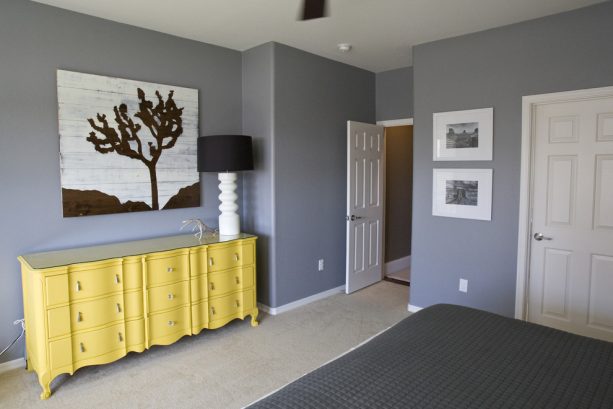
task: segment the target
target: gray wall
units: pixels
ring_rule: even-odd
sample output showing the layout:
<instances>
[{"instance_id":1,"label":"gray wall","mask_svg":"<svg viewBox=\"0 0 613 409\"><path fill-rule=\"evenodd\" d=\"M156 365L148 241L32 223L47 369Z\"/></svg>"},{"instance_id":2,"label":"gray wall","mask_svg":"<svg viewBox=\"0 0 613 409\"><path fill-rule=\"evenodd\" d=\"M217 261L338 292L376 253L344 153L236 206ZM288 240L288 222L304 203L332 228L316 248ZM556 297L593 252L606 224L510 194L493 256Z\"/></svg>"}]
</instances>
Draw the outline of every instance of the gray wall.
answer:
<instances>
[{"instance_id":1,"label":"gray wall","mask_svg":"<svg viewBox=\"0 0 613 409\"><path fill-rule=\"evenodd\" d=\"M413 67L406 67L383 72L376 73L376 121L407 118L413 117Z\"/></svg>"},{"instance_id":2,"label":"gray wall","mask_svg":"<svg viewBox=\"0 0 613 409\"><path fill-rule=\"evenodd\" d=\"M514 315L520 166L521 108L522 96L543 93L613 85L613 3L608 3L501 28L418 46L414 48L415 109L415 155L412 274L410 303L422 308L441 301L471 306L510 316ZM494 106L494 162L432 162L432 113L437 112ZM435 217L431 216L433 167L494 168L492 222ZM458 293L458 281L460 277L469 279L468 294Z\"/></svg>"},{"instance_id":3,"label":"gray wall","mask_svg":"<svg viewBox=\"0 0 613 409\"><path fill-rule=\"evenodd\" d=\"M2 192L0 203L0 280L0 346L6 346L19 332L12 324L13 320L23 317L19 267L16 257L22 253L173 234L177 233L182 220L188 217L198 217L216 226L218 199L216 175L203 175L203 206L198 208L129 214L63 219L61 210L56 83L57 68L197 88L200 92L200 130L202 134L242 131L241 83L241 53L234 51L94 18L23 0L3 0L0 15L0 125L0 185ZM0 361L11 360L23 355L22 343L2 357Z\"/></svg>"},{"instance_id":4,"label":"gray wall","mask_svg":"<svg viewBox=\"0 0 613 409\"><path fill-rule=\"evenodd\" d=\"M385 129L386 149L386 175L385 184L386 190L385 213L385 261L389 262L411 255L412 195L413 161L413 126L398 126L396 127L389 127Z\"/></svg>"},{"instance_id":5,"label":"gray wall","mask_svg":"<svg viewBox=\"0 0 613 409\"><path fill-rule=\"evenodd\" d=\"M273 305L275 301L274 257L272 241L274 237L274 211L273 180L274 112L274 77L274 43L268 43L243 52L243 132L253 137L253 143L255 172L244 172L243 198L246 205L243 206L244 218L243 230L258 234L257 251L257 274L258 300L267 305Z\"/></svg>"},{"instance_id":6,"label":"gray wall","mask_svg":"<svg viewBox=\"0 0 613 409\"><path fill-rule=\"evenodd\" d=\"M344 284L345 278L346 152L346 121L352 120L372 123L375 119L375 79L373 73L330 60L280 44L275 44L275 79L274 146L276 237L276 302L273 306L282 305ZM325 271L318 272L317 261L320 257L325 260Z\"/></svg>"}]
</instances>

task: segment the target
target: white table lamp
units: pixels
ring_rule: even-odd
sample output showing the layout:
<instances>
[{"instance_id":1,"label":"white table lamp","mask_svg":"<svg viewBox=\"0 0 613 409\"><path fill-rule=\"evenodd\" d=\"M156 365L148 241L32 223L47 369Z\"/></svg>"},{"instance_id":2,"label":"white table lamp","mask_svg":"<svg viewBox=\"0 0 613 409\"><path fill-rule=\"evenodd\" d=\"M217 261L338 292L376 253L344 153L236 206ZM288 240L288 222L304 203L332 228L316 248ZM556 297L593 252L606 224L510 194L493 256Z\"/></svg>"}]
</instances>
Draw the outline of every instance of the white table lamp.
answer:
<instances>
[{"instance_id":1,"label":"white table lamp","mask_svg":"<svg viewBox=\"0 0 613 409\"><path fill-rule=\"evenodd\" d=\"M236 190L237 171L253 170L252 137L244 135L213 135L198 137L198 172L217 172L220 183L219 187L221 192L219 196L221 203L219 207L221 213L219 217L219 236L236 235L240 233L240 220L237 211L239 207L236 201L238 197Z\"/></svg>"}]
</instances>

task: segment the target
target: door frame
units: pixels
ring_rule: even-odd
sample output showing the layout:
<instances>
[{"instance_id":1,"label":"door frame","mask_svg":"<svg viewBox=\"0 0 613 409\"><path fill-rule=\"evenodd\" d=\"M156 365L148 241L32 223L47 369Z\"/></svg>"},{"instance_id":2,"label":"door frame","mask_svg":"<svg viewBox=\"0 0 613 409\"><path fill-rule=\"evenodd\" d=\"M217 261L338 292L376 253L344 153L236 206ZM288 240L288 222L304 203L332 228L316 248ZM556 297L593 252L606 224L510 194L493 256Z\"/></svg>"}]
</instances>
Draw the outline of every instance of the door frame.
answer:
<instances>
[{"instance_id":1,"label":"door frame","mask_svg":"<svg viewBox=\"0 0 613 409\"><path fill-rule=\"evenodd\" d=\"M391 127L400 126L413 125L413 118L404 118L402 119L386 120L378 121L377 120L376 125L381 125L385 127Z\"/></svg>"},{"instance_id":2,"label":"door frame","mask_svg":"<svg viewBox=\"0 0 613 409\"><path fill-rule=\"evenodd\" d=\"M384 137L383 166L385 170L382 189L383 203L383 215L382 238L383 247L382 252L385 260L386 240L385 242L386 224L385 222L386 218L385 202L386 198L387 178L386 168L387 162L387 138ZM376 125L381 125L385 128L392 127L414 125L413 119L412 117L408 118L376 121ZM382 279L386 277L387 273L387 264L384 260L382 271Z\"/></svg>"},{"instance_id":3,"label":"door frame","mask_svg":"<svg viewBox=\"0 0 613 409\"><path fill-rule=\"evenodd\" d=\"M528 313L527 307L529 288L531 236L532 232L532 212L534 168L535 123L534 125L536 108L541 105L564 102L570 102L613 97L613 86L525 96L522 99L522 122L521 155L520 190L517 257L515 318L527 321Z\"/></svg>"}]
</instances>

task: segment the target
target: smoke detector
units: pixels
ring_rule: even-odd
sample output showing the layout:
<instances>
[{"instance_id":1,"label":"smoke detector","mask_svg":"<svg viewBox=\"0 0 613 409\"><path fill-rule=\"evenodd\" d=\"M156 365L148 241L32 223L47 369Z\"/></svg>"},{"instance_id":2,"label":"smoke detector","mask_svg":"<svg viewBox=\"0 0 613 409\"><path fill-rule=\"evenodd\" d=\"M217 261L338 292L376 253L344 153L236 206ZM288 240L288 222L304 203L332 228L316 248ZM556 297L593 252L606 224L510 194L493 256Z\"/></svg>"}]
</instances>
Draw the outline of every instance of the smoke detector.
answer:
<instances>
[{"instance_id":1,"label":"smoke detector","mask_svg":"<svg viewBox=\"0 0 613 409\"><path fill-rule=\"evenodd\" d=\"M346 53L350 52L352 48L352 45L348 43L339 43L337 46L337 47L341 52Z\"/></svg>"}]
</instances>

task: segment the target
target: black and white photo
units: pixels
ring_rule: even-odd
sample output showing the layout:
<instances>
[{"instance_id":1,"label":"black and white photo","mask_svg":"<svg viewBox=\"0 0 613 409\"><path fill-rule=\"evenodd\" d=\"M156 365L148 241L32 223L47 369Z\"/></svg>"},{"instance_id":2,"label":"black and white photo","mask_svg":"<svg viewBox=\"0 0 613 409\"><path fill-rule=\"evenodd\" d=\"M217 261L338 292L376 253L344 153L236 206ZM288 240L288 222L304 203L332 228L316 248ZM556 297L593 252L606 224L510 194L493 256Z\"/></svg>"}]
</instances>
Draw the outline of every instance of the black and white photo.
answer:
<instances>
[{"instance_id":1,"label":"black and white photo","mask_svg":"<svg viewBox=\"0 0 613 409\"><path fill-rule=\"evenodd\" d=\"M437 113L433 113L433 161L476 161L493 159L493 108Z\"/></svg>"},{"instance_id":2,"label":"black and white photo","mask_svg":"<svg viewBox=\"0 0 613 409\"><path fill-rule=\"evenodd\" d=\"M493 169L433 169L432 214L436 216L482 220L491 220Z\"/></svg>"},{"instance_id":3,"label":"black and white photo","mask_svg":"<svg viewBox=\"0 0 613 409\"><path fill-rule=\"evenodd\" d=\"M445 204L452 204L468 206L477 206L478 202L478 181L452 180L446 180L446 195Z\"/></svg>"},{"instance_id":4,"label":"black and white photo","mask_svg":"<svg viewBox=\"0 0 613 409\"><path fill-rule=\"evenodd\" d=\"M469 123L463 123L449 124L447 125L446 144L447 149L477 148L479 145L479 122L471 122Z\"/></svg>"}]
</instances>

